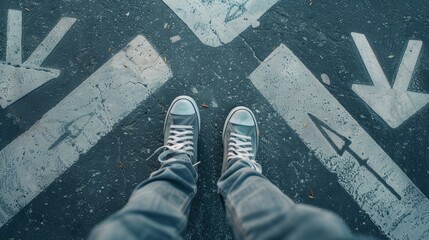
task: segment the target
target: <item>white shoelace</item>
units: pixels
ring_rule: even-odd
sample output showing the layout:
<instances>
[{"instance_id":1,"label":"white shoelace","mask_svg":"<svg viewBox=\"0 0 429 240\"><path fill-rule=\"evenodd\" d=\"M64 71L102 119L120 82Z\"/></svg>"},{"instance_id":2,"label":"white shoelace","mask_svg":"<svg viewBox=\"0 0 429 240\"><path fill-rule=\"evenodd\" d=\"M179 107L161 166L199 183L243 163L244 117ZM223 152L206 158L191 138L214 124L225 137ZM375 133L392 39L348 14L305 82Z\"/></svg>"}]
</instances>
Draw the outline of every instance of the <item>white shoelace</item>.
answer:
<instances>
[{"instance_id":1,"label":"white shoelace","mask_svg":"<svg viewBox=\"0 0 429 240\"><path fill-rule=\"evenodd\" d=\"M163 151L158 157L158 161L162 162L167 160L167 156L172 154L176 155L179 154L184 154L192 158L195 152L193 138L193 127L186 125L171 125L169 133L169 137L167 141L166 145L163 146L155 150L153 154L146 159L148 160L158 153L163 150ZM198 163L193 164L194 167L198 165L201 162L196 162Z\"/></svg>"},{"instance_id":2,"label":"white shoelace","mask_svg":"<svg viewBox=\"0 0 429 240\"><path fill-rule=\"evenodd\" d=\"M229 161L235 159L239 159L247 161L247 162L252 165L250 166L256 170L260 171L262 169L261 168L260 164L256 162L254 152L253 154L252 138L248 136L241 135L236 133L231 133L228 145L228 151L227 160Z\"/></svg>"}]
</instances>

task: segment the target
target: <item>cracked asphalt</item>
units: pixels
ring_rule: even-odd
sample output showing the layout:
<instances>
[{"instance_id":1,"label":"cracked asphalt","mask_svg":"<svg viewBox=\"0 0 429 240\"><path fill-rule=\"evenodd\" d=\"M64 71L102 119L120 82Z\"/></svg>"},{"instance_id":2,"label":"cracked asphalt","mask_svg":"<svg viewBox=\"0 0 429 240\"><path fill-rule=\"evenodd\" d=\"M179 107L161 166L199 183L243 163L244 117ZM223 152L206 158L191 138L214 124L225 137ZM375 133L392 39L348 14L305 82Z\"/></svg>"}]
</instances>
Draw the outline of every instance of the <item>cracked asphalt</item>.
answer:
<instances>
[{"instance_id":1,"label":"cracked asphalt","mask_svg":"<svg viewBox=\"0 0 429 240\"><path fill-rule=\"evenodd\" d=\"M198 193L193 202L188 227L184 233L185 239L232 239L232 233L225 220L224 209L215 185L220 175L222 159L221 137L224 119L232 108L243 105L254 110L261 130L261 136L258 157L266 176L286 194L298 202L332 210L343 218L354 232L369 235L379 239L388 239L338 182L337 175L328 171L247 78L282 42L290 48L316 77L328 74L331 82L325 87L357 121L406 174L425 196L429 197L429 106L425 107L398 128L392 129L350 89L353 83L372 84L349 33L358 32L366 34L375 52L380 55L379 61L389 79L394 78L408 39L423 40L423 50L409 90L429 94L429 52L426 47L429 42L429 14L427 3L422 0L399 1L369 0L352 2L343 0L333 1L280 1L260 18L261 25L256 28L250 27L230 43L216 48L205 46L162 0L99 1L67 0L50 1L34 0L2 0L0 6L0 56L5 56L7 16L8 9L23 10L23 59L27 58L62 17L73 17L78 20L41 66L62 70L60 75L5 109L0 109L0 149L4 148L35 124L49 111L138 35L145 36L171 68L173 77L120 122L88 152L80 156L79 160L0 229L0 239L84 239L93 226L123 206L136 185L160 166L157 160L144 160L162 144L163 138L161 134L165 115L171 101L178 95L190 95L199 105L207 104L209 108L201 107L202 129L199 145L199 172ZM180 35L181 40L174 43L169 38ZM309 197L312 191L315 198Z\"/></svg>"}]
</instances>

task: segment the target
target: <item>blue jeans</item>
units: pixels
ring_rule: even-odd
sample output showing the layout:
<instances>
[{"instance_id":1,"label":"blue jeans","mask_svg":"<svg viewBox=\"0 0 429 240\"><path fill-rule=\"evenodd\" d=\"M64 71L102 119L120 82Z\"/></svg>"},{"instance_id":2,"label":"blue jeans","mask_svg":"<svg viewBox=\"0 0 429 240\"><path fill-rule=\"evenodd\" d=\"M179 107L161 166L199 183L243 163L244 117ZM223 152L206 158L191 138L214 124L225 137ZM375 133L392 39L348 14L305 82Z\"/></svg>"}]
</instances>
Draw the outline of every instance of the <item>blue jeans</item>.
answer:
<instances>
[{"instance_id":1,"label":"blue jeans","mask_svg":"<svg viewBox=\"0 0 429 240\"><path fill-rule=\"evenodd\" d=\"M352 239L349 229L338 216L323 210L308 206L296 204L269 181L260 173L252 168L243 160L230 162L230 166L218 181L218 188L225 204L227 219L233 230L236 239L288 239L292 240L305 239ZM196 184L198 176L190 161L184 158L183 159L163 162L160 169L152 173L149 179L138 185L125 207L104 221L91 232L89 239L182 239L181 235L187 224L191 202L197 191Z\"/></svg>"}]
</instances>

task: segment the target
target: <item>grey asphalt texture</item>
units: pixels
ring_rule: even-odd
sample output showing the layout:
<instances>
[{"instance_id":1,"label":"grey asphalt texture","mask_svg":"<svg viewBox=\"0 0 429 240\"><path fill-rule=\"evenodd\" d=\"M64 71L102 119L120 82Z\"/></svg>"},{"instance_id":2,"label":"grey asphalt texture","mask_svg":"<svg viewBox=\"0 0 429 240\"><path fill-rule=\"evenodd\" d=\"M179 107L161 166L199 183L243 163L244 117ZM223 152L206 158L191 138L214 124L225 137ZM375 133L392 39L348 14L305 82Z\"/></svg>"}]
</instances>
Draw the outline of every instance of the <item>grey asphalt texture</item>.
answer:
<instances>
[{"instance_id":1,"label":"grey asphalt texture","mask_svg":"<svg viewBox=\"0 0 429 240\"><path fill-rule=\"evenodd\" d=\"M426 0L397 1L377 0L347 1L314 1L311 6L307 0L291 1L281 0L263 15L257 28L249 28L231 43L217 48L203 45L184 23L160 0L101 1L93 0L23 1L1 0L0 5L0 56L5 57L7 13L8 9L19 9L23 11L23 60L28 57L62 16L74 17L78 20L43 65L62 70L61 76L49 82L7 108L0 110L0 148L2 149L37 122L42 116L139 34L144 35L166 60L175 76L122 121L94 147L0 229L0 239L84 239L93 226L123 206L136 185L160 166L157 160L144 161L155 149L162 145L162 130L164 117L170 103L177 95L190 95L200 104L207 104L209 108L201 108L202 130L199 145L199 159L202 163L199 168L198 193L193 202L188 227L184 233L185 239L232 239L232 233L225 220L224 209L215 185L220 175L222 156L221 133L225 117L232 108L241 104L254 110L261 130L261 142L257 158L264 168L265 175L286 194L298 202L332 210L343 218L354 232L382 239L387 239L338 182L336 176L326 169L251 83L248 77L272 51L282 43L286 44L317 77L326 72L330 77L331 85L326 87L428 198L429 190L429 106L425 107L397 129L392 129L365 104L350 88L353 83L370 84L370 79L350 35L351 31L367 34L375 53L380 56L379 61L390 80L394 78L408 39L418 39L424 42L422 55L410 88L415 91L429 93L429 24L429 13ZM180 35L182 40L172 44L170 37ZM165 23L171 25L169 29L164 28ZM396 57L388 59L393 52ZM314 199L308 196L314 192Z\"/></svg>"}]
</instances>

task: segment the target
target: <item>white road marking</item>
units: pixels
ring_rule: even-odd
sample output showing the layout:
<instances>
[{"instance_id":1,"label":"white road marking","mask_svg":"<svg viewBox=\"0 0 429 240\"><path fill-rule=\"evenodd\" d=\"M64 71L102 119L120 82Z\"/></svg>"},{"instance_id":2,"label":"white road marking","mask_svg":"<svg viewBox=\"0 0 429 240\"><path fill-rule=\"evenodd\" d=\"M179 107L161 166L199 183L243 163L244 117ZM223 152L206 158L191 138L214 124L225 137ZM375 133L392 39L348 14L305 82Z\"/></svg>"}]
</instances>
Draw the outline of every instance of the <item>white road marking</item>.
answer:
<instances>
[{"instance_id":1,"label":"white road marking","mask_svg":"<svg viewBox=\"0 0 429 240\"><path fill-rule=\"evenodd\" d=\"M9 10L8 16L7 31L7 37L6 58L6 62L16 64L22 64L22 51L21 47L22 37L22 12L17 10Z\"/></svg>"},{"instance_id":2,"label":"white road marking","mask_svg":"<svg viewBox=\"0 0 429 240\"><path fill-rule=\"evenodd\" d=\"M74 18L68 18L66 17L61 19L42 42L25 62L24 65L30 66L34 65L35 66L40 66L54 49L64 36L70 29L77 20Z\"/></svg>"},{"instance_id":3,"label":"white road marking","mask_svg":"<svg viewBox=\"0 0 429 240\"><path fill-rule=\"evenodd\" d=\"M4 148L0 153L0 227L4 224L73 164L78 160L80 155L87 152L104 136L112 130L114 126L135 109L143 101L173 76L169 68L149 42L142 36L138 36L127 46L106 63L38 121L35 125Z\"/></svg>"},{"instance_id":4,"label":"white road marking","mask_svg":"<svg viewBox=\"0 0 429 240\"><path fill-rule=\"evenodd\" d=\"M324 87L286 45L280 45L250 76L251 81L302 140L328 170L336 174L339 182L358 204L371 218L374 223L388 236L393 239L429 239L429 201L425 196L383 150Z\"/></svg>"},{"instance_id":5,"label":"white road marking","mask_svg":"<svg viewBox=\"0 0 429 240\"><path fill-rule=\"evenodd\" d=\"M27 67L20 65L10 65L0 61L0 104L2 108L5 108L26 95L39 87L50 80L56 78L60 75L60 71L55 69L51 69L38 67Z\"/></svg>"},{"instance_id":6,"label":"white road marking","mask_svg":"<svg viewBox=\"0 0 429 240\"><path fill-rule=\"evenodd\" d=\"M185 0L181 1L173 0L163 0L194 33L200 39L202 43L213 47L217 47L230 42L237 37L246 29L250 26L259 26L258 19L276 3L280 0L266 0L262 1L256 0L211 0L207 1L203 0Z\"/></svg>"},{"instance_id":7,"label":"white road marking","mask_svg":"<svg viewBox=\"0 0 429 240\"><path fill-rule=\"evenodd\" d=\"M416 67L423 43L421 41L411 40L409 42L397 74L394 84L392 88L375 55L365 35L357 33L351 33L352 36L366 67L367 70L375 86L359 85L353 85L352 90L368 104L390 127L395 128L399 127L405 121L422 108L429 102L429 94L418 93L408 91L409 85Z\"/></svg>"},{"instance_id":8,"label":"white road marking","mask_svg":"<svg viewBox=\"0 0 429 240\"><path fill-rule=\"evenodd\" d=\"M42 68L40 66L53 50L76 21L74 18L62 18L59 22L25 62L22 63L21 41L22 37L22 15L21 11L13 10L9 10L8 18L6 58L6 62L0 62L0 104L2 108L5 108L34 90L50 80L56 78L60 75L60 71L55 69Z\"/></svg>"}]
</instances>

